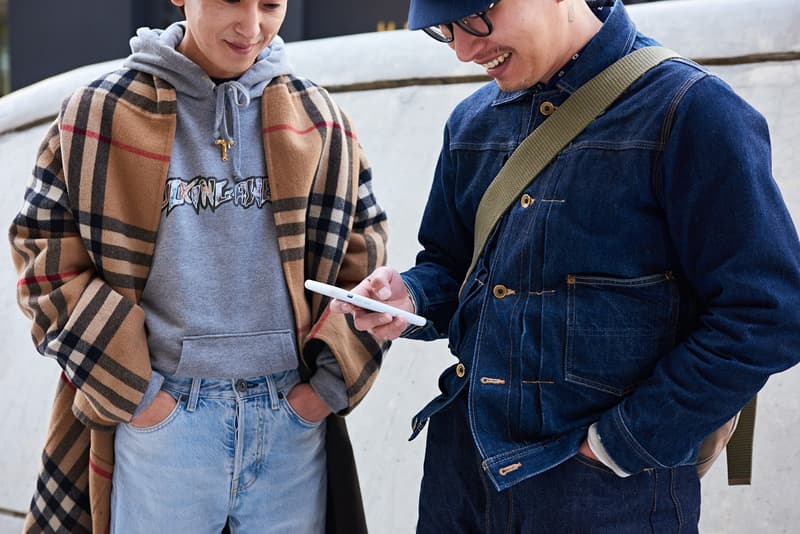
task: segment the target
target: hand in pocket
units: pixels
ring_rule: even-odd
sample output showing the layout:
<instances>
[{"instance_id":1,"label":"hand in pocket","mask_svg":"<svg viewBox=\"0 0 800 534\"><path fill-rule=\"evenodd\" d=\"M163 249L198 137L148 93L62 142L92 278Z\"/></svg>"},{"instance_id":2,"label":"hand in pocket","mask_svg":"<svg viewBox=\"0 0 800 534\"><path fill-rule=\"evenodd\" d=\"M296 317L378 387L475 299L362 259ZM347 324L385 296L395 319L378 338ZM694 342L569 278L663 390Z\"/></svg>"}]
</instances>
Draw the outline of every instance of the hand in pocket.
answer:
<instances>
[{"instance_id":1,"label":"hand in pocket","mask_svg":"<svg viewBox=\"0 0 800 534\"><path fill-rule=\"evenodd\" d=\"M588 440L584 439L580 446L578 453L596 462L601 462L591 449L588 444Z\"/></svg>"},{"instance_id":2,"label":"hand in pocket","mask_svg":"<svg viewBox=\"0 0 800 534\"><path fill-rule=\"evenodd\" d=\"M162 390L158 392L156 396L147 408L131 420L130 424L134 427L143 428L155 426L166 419L172 412L176 406L177 402L170 394Z\"/></svg>"},{"instance_id":3,"label":"hand in pocket","mask_svg":"<svg viewBox=\"0 0 800 534\"><path fill-rule=\"evenodd\" d=\"M287 395L286 400L297 415L309 422L314 423L321 421L332 412L325 402L321 399L313 388L308 383L299 383Z\"/></svg>"}]
</instances>

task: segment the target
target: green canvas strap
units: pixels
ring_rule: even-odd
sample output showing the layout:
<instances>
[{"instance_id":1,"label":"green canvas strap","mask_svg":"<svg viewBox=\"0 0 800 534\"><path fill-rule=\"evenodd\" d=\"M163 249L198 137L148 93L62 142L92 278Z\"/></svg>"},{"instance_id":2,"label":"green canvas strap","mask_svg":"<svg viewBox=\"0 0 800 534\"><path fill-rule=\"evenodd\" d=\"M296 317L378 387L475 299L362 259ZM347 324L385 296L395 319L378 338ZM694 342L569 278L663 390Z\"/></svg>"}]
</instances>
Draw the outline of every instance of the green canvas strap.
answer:
<instances>
[{"instance_id":1,"label":"green canvas strap","mask_svg":"<svg viewBox=\"0 0 800 534\"><path fill-rule=\"evenodd\" d=\"M752 471L753 441L757 402L757 396L754 396L740 412L736 428L726 447L726 455L729 485L751 485Z\"/></svg>"},{"instance_id":2,"label":"green canvas strap","mask_svg":"<svg viewBox=\"0 0 800 534\"><path fill-rule=\"evenodd\" d=\"M566 146L606 109L632 84L650 69L671 58L680 57L677 53L662 47L646 47L637 50L615 62L578 89L546 120L538 127L519 145L483 194L476 214L473 253L471 264L465 277L467 279L475 266L487 239L496 224L519 195L554 158Z\"/></svg>"}]
</instances>

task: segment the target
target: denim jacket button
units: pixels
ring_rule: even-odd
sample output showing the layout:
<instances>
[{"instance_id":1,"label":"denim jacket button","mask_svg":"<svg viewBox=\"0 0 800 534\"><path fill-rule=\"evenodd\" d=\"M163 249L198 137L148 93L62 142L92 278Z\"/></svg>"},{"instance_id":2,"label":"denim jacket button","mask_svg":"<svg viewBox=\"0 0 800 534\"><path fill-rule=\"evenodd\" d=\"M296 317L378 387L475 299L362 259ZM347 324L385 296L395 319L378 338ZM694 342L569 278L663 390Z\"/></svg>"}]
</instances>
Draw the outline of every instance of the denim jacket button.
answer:
<instances>
[{"instance_id":1,"label":"denim jacket button","mask_svg":"<svg viewBox=\"0 0 800 534\"><path fill-rule=\"evenodd\" d=\"M509 292L505 285L501 285L503 284L499 284L494 286L493 290L493 294L496 298L501 299L508 295Z\"/></svg>"},{"instance_id":2,"label":"denim jacket button","mask_svg":"<svg viewBox=\"0 0 800 534\"><path fill-rule=\"evenodd\" d=\"M459 378L463 378L465 376L466 372L465 366L461 363L457 364L457 365L455 370L456 374Z\"/></svg>"},{"instance_id":3,"label":"denim jacket button","mask_svg":"<svg viewBox=\"0 0 800 534\"><path fill-rule=\"evenodd\" d=\"M520 200L520 204L523 208L527 208L534 203L535 200L528 194L526 193L527 194L523 194Z\"/></svg>"},{"instance_id":4,"label":"denim jacket button","mask_svg":"<svg viewBox=\"0 0 800 534\"><path fill-rule=\"evenodd\" d=\"M540 113L545 116L549 116L550 115L555 111L556 107L555 105L548 101L546 101L541 104L539 108Z\"/></svg>"}]
</instances>

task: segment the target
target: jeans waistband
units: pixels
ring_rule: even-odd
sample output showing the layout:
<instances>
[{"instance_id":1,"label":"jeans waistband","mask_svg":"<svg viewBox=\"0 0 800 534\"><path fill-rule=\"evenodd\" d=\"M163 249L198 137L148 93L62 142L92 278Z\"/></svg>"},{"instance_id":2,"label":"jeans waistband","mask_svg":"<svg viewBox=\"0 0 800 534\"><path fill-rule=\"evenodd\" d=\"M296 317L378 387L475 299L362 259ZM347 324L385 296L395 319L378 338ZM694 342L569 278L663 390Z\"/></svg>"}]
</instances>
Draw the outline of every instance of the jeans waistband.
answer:
<instances>
[{"instance_id":1,"label":"jeans waistband","mask_svg":"<svg viewBox=\"0 0 800 534\"><path fill-rule=\"evenodd\" d=\"M254 377L217 379L213 378L194 378L166 376L162 388L181 395L189 395L210 398L221 398L236 399L267 394L275 395L286 392L300 382L299 372L296 368L270 375Z\"/></svg>"}]
</instances>

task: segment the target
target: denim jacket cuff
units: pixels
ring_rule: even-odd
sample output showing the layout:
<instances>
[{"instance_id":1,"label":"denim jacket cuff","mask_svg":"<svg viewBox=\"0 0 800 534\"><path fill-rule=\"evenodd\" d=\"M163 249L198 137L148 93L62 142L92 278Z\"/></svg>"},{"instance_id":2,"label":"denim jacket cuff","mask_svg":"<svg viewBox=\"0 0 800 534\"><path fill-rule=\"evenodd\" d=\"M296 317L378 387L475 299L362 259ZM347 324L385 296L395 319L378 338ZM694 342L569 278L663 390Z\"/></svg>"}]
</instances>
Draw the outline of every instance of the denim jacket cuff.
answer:
<instances>
[{"instance_id":1,"label":"denim jacket cuff","mask_svg":"<svg viewBox=\"0 0 800 534\"><path fill-rule=\"evenodd\" d=\"M415 314L426 316L427 300L423 292L418 289L414 283L414 278L402 272L401 277L411 300L415 308ZM426 325L421 327L410 325L400 334L402 338L422 340L433 340L441 337L430 319L429 319Z\"/></svg>"},{"instance_id":2,"label":"denim jacket cuff","mask_svg":"<svg viewBox=\"0 0 800 534\"><path fill-rule=\"evenodd\" d=\"M602 443L605 450L621 471L631 474L638 473L645 469L667 467L659 462L635 438L630 428L625 422L621 412L621 406L619 405L607 413L597 422L596 432L602 437Z\"/></svg>"}]
</instances>

